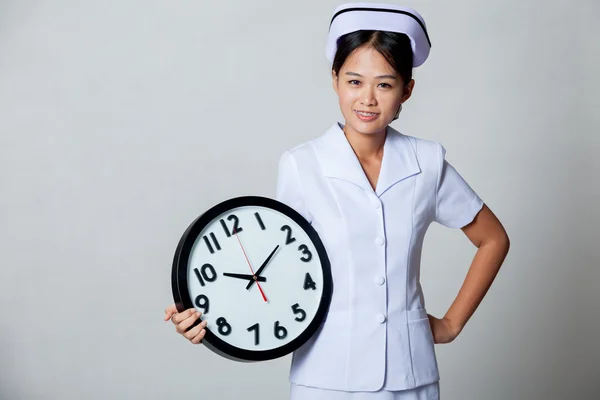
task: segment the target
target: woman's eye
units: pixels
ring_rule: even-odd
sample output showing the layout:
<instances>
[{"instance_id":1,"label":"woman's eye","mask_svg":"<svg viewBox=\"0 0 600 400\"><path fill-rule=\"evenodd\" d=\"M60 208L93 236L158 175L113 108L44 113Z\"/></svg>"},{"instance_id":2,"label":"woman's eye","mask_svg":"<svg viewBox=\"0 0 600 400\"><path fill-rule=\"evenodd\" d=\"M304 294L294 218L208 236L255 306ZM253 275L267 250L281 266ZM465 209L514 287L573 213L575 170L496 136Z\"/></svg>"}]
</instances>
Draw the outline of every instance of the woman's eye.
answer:
<instances>
[{"instance_id":1,"label":"woman's eye","mask_svg":"<svg viewBox=\"0 0 600 400\"><path fill-rule=\"evenodd\" d=\"M348 82L352 85L355 85L361 83L357 80L351 80Z\"/></svg>"},{"instance_id":2,"label":"woman's eye","mask_svg":"<svg viewBox=\"0 0 600 400\"><path fill-rule=\"evenodd\" d=\"M383 86L381 87L387 88L391 88L391 85L390 85L386 83L383 83L379 84Z\"/></svg>"}]
</instances>

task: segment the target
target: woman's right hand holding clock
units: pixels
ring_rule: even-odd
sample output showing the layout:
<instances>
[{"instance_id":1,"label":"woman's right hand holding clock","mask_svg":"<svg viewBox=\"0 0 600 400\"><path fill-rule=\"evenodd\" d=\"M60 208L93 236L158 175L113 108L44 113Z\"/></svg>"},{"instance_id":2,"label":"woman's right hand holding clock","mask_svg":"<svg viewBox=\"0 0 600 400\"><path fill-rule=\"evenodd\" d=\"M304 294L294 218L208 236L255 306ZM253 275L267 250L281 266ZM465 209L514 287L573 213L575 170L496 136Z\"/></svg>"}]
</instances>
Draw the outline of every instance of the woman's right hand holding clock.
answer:
<instances>
[{"instance_id":1,"label":"woman's right hand holding clock","mask_svg":"<svg viewBox=\"0 0 600 400\"><path fill-rule=\"evenodd\" d=\"M204 337L205 333L206 321L203 321L191 329L188 329L201 317L202 313L193 308L190 308L179 313L174 303L165 309L165 313L164 320L167 321L170 319L176 327L176 331L194 344L199 344Z\"/></svg>"}]
</instances>

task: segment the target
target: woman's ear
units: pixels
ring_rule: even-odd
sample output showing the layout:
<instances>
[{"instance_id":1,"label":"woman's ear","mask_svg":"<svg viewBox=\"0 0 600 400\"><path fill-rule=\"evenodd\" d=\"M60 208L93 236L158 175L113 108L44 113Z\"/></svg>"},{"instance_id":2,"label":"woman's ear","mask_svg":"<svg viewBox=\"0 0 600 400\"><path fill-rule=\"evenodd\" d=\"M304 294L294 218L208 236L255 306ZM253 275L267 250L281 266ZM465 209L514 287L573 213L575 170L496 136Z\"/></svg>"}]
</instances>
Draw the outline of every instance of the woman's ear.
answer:
<instances>
[{"instance_id":1,"label":"woman's ear","mask_svg":"<svg viewBox=\"0 0 600 400\"><path fill-rule=\"evenodd\" d=\"M404 102L408 100L411 97L413 89L414 89L415 81L416 80L412 79L405 85L404 90L404 92L402 98L402 102Z\"/></svg>"},{"instance_id":2,"label":"woman's ear","mask_svg":"<svg viewBox=\"0 0 600 400\"><path fill-rule=\"evenodd\" d=\"M337 74L336 73L333 69L332 72L332 82L334 90L336 93L337 95L338 91L338 83L339 83Z\"/></svg>"}]
</instances>

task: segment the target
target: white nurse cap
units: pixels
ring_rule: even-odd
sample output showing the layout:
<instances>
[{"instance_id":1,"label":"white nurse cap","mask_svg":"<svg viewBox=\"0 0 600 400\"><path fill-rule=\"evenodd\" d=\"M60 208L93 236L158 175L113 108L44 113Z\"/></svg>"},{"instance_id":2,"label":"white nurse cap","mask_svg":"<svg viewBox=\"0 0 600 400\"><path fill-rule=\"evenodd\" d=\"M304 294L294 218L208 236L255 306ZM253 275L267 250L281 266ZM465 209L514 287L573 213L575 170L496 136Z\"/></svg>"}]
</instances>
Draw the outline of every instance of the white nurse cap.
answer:
<instances>
[{"instance_id":1,"label":"white nurse cap","mask_svg":"<svg viewBox=\"0 0 600 400\"><path fill-rule=\"evenodd\" d=\"M429 55L431 44L424 20L415 10L405 7L387 4L359 3L348 3L335 8L330 25L326 48L326 55L329 61L333 62L337 47L337 41L342 35L360 30L374 30L395 32L406 34L410 39L413 52L413 67L417 67L423 64Z\"/></svg>"}]
</instances>

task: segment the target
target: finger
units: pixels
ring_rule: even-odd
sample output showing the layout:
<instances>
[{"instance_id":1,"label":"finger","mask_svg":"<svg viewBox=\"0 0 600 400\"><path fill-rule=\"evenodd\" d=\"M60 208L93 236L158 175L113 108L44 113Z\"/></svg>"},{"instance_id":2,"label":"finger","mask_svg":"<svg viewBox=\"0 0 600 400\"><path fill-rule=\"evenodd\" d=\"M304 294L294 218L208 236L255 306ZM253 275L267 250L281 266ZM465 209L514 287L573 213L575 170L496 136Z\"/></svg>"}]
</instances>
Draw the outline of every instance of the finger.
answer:
<instances>
[{"instance_id":1,"label":"finger","mask_svg":"<svg viewBox=\"0 0 600 400\"><path fill-rule=\"evenodd\" d=\"M175 305L176 304L173 304L171 305L165 309L165 315L164 320L167 321L172 317L172 315L177 313L177 309Z\"/></svg>"},{"instance_id":2,"label":"finger","mask_svg":"<svg viewBox=\"0 0 600 400\"><path fill-rule=\"evenodd\" d=\"M182 334L188 330L199 318L199 313L193 313L192 315L183 321L176 325L176 330L181 334Z\"/></svg>"},{"instance_id":3,"label":"finger","mask_svg":"<svg viewBox=\"0 0 600 400\"><path fill-rule=\"evenodd\" d=\"M180 323L184 320L197 313L197 312L194 308L190 308L182 312L178 313L176 313L172 318L172 322L176 325Z\"/></svg>"},{"instance_id":4,"label":"finger","mask_svg":"<svg viewBox=\"0 0 600 400\"><path fill-rule=\"evenodd\" d=\"M206 333L206 329L202 329L198 335L191 339L191 342L195 344L199 344L202 340L204 337Z\"/></svg>"},{"instance_id":5,"label":"finger","mask_svg":"<svg viewBox=\"0 0 600 400\"><path fill-rule=\"evenodd\" d=\"M206 326L206 321L202 321L202 322L183 334L183 336L190 340L197 336Z\"/></svg>"}]
</instances>

